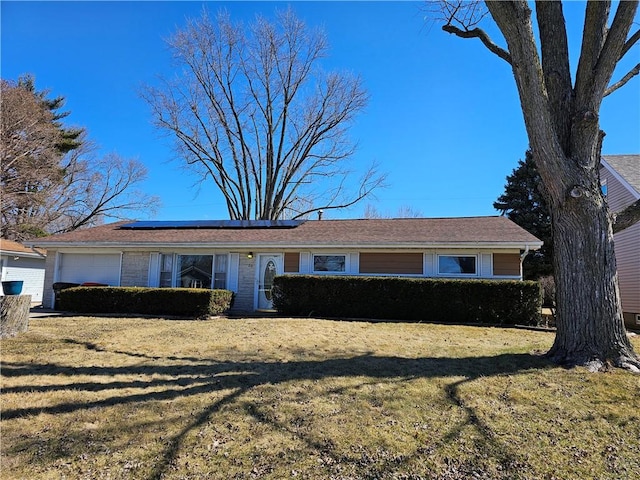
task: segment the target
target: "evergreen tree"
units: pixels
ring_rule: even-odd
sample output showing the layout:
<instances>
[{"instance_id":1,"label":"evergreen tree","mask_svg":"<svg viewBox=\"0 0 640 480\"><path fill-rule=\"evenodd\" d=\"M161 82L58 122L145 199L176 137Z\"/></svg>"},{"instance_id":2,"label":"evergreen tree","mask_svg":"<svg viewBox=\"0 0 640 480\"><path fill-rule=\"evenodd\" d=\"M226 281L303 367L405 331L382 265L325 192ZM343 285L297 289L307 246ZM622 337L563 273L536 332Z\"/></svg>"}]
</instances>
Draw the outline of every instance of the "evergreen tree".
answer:
<instances>
[{"instance_id":1,"label":"evergreen tree","mask_svg":"<svg viewBox=\"0 0 640 480\"><path fill-rule=\"evenodd\" d=\"M506 179L505 192L493 203L494 208L523 228L537 237L544 242L543 248L527 256L524 262L524 276L528 279L536 279L542 276L553 274L552 258L553 248L551 221L548 208L541 192L542 184L530 150L527 150L524 161L518 160L518 166Z\"/></svg>"},{"instance_id":2,"label":"evergreen tree","mask_svg":"<svg viewBox=\"0 0 640 480\"><path fill-rule=\"evenodd\" d=\"M65 126L62 120L70 114L59 110L64 106L64 97L47 98L48 92L37 92L32 76L23 76L16 82L0 79L0 185L2 196L0 215L2 219L0 234L3 239L21 241L98 224L106 218L126 218L133 212L144 211L147 215L157 201L134 188L146 177L146 169L139 161L124 159L115 154L96 158L94 144L88 140L84 129Z\"/></svg>"},{"instance_id":3,"label":"evergreen tree","mask_svg":"<svg viewBox=\"0 0 640 480\"><path fill-rule=\"evenodd\" d=\"M36 91L34 77L29 74L18 77L17 86L33 94L40 102L43 107L51 113L51 123L59 132L59 138L55 145L56 150L62 155L78 148L82 145L81 137L84 131L82 128L69 128L64 126L61 120L67 117L71 113L68 111L58 111L63 107L65 102L65 98L61 96L51 99L47 98L49 91Z\"/></svg>"}]
</instances>

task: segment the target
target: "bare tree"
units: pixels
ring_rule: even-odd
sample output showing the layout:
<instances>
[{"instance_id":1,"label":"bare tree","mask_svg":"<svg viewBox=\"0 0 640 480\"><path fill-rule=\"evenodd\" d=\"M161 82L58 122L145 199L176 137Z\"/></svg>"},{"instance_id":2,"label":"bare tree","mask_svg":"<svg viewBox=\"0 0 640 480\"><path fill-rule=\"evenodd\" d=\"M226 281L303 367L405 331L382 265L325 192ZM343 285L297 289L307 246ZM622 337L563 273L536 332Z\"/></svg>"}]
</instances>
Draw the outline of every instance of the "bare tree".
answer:
<instances>
[{"instance_id":1,"label":"bare tree","mask_svg":"<svg viewBox=\"0 0 640 480\"><path fill-rule=\"evenodd\" d=\"M639 72L640 64L634 67L618 81L612 81L614 69L640 38L640 30L630 34L638 1L620 1L611 21L611 1L587 2L580 57L574 80L569 65L569 45L561 1L535 1L538 35L534 34L530 2L522 0L484 2L488 10L482 10L479 2L444 1L439 3L445 24L442 30L464 38L477 38L492 52L511 66L519 94L525 123L534 160L542 181L542 193L550 210L554 243L554 264L558 313L556 339L547 356L558 364L583 365L595 370L610 364L639 372L640 361L625 333L620 302L613 242L613 226L615 222L602 194L599 176L602 142L604 135L599 126L599 111L603 98L624 85ZM506 47L499 46L477 24L487 11L505 37ZM622 214L632 224L640 219L640 205L636 204Z\"/></svg>"},{"instance_id":2,"label":"bare tree","mask_svg":"<svg viewBox=\"0 0 640 480\"><path fill-rule=\"evenodd\" d=\"M1 80L2 110L0 134L2 237L19 241L99 224L106 218L122 218L135 212L153 212L157 199L143 194L135 188L146 176L146 169L139 161L125 160L114 154L98 158L95 154L96 147L87 139L84 131L66 129L57 121L65 115L56 114L55 110L62 105L60 98L49 101L35 91L32 83L25 85Z\"/></svg>"},{"instance_id":3,"label":"bare tree","mask_svg":"<svg viewBox=\"0 0 640 480\"><path fill-rule=\"evenodd\" d=\"M420 218L424 216L423 212L412 207L408 205L402 205L397 209L397 213L393 215L387 212L381 213L375 206L371 204L367 204L365 208L364 214L364 218L369 219L396 218Z\"/></svg>"},{"instance_id":4,"label":"bare tree","mask_svg":"<svg viewBox=\"0 0 640 480\"><path fill-rule=\"evenodd\" d=\"M47 232L52 234L65 232L101 224L107 219L129 219L142 212L147 216L155 213L160 201L157 197L147 195L136 187L147 178L147 168L136 159L126 159L115 153L99 156L95 154L96 146L86 140L82 147L68 154L63 160L64 176L61 182L49 191L48 208L42 212L42 217L47 219Z\"/></svg>"},{"instance_id":5,"label":"bare tree","mask_svg":"<svg viewBox=\"0 0 640 480\"><path fill-rule=\"evenodd\" d=\"M358 78L348 74L321 72L319 62L327 53L327 41L320 31L310 30L289 10L277 13L275 24L259 17L247 27L232 22L228 14L220 13L213 21L205 10L200 18L189 20L185 28L177 32L168 42L175 59L183 67L182 74L172 80L163 79L161 88L146 87L142 94L152 108L155 124L174 138L178 155L196 172L202 182L212 179L225 198L230 219L256 219L299 218L315 211L351 206L368 195L384 181L372 166L357 184L349 179L351 173L346 162L355 150L347 135L347 130L354 117L366 106L367 96Z\"/></svg>"}]
</instances>

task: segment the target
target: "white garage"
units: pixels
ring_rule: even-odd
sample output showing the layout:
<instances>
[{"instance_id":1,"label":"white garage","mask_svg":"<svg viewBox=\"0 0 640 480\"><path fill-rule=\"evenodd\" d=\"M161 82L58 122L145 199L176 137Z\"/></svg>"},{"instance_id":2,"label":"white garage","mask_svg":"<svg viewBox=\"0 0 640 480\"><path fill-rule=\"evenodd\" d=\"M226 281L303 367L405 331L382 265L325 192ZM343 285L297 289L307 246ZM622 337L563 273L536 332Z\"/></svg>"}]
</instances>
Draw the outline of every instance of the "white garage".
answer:
<instances>
[{"instance_id":1,"label":"white garage","mask_svg":"<svg viewBox=\"0 0 640 480\"><path fill-rule=\"evenodd\" d=\"M81 284L90 282L116 286L120 286L121 254L96 254L74 253L60 253L58 260L58 282L64 282L77 283Z\"/></svg>"},{"instance_id":2,"label":"white garage","mask_svg":"<svg viewBox=\"0 0 640 480\"><path fill-rule=\"evenodd\" d=\"M46 251L39 249L29 248L17 242L1 239L0 244L0 279L3 281L23 281L22 295L31 295L31 299L32 303L41 303L43 296L43 287L45 276L45 271ZM0 288L0 296L5 294Z\"/></svg>"}]
</instances>

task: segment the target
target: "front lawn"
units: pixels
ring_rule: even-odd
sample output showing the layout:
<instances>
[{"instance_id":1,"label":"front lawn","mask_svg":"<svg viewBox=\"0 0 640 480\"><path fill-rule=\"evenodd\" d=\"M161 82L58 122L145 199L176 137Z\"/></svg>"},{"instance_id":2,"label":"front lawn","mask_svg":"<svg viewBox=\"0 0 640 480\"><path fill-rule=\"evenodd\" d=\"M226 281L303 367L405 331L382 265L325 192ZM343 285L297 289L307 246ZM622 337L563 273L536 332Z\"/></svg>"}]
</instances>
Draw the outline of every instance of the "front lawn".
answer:
<instances>
[{"instance_id":1,"label":"front lawn","mask_svg":"<svg viewBox=\"0 0 640 480\"><path fill-rule=\"evenodd\" d=\"M260 478L283 479L635 479L640 477L640 376L622 371L592 374L583 369L564 370L548 363L537 355L550 347L554 334L530 330L419 324L346 322L306 319L223 319L195 321L118 318L63 317L32 320L28 333L1 341L2 366L1 477L5 479L245 479ZM640 352L640 337L633 337L634 347Z\"/></svg>"}]
</instances>

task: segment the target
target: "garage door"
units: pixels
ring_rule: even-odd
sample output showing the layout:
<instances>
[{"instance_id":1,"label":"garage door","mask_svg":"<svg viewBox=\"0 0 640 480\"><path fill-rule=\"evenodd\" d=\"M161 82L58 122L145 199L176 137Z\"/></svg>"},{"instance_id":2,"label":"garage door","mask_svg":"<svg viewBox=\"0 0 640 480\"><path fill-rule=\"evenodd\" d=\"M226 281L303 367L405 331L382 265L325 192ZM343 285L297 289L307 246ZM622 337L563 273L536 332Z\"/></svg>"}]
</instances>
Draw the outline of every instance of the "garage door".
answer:
<instances>
[{"instance_id":1,"label":"garage door","mask_svg":"<svg viewBox=\"0 0 640 480\"><path fill-rule=\"evenodd\" d=\"M62 253L60 259L59 282L66 282L79 283L92 282L101 283L113 286L119 286L120 282L120 270L121 254L88 254Z\"/></svg>"}]
</instances>

